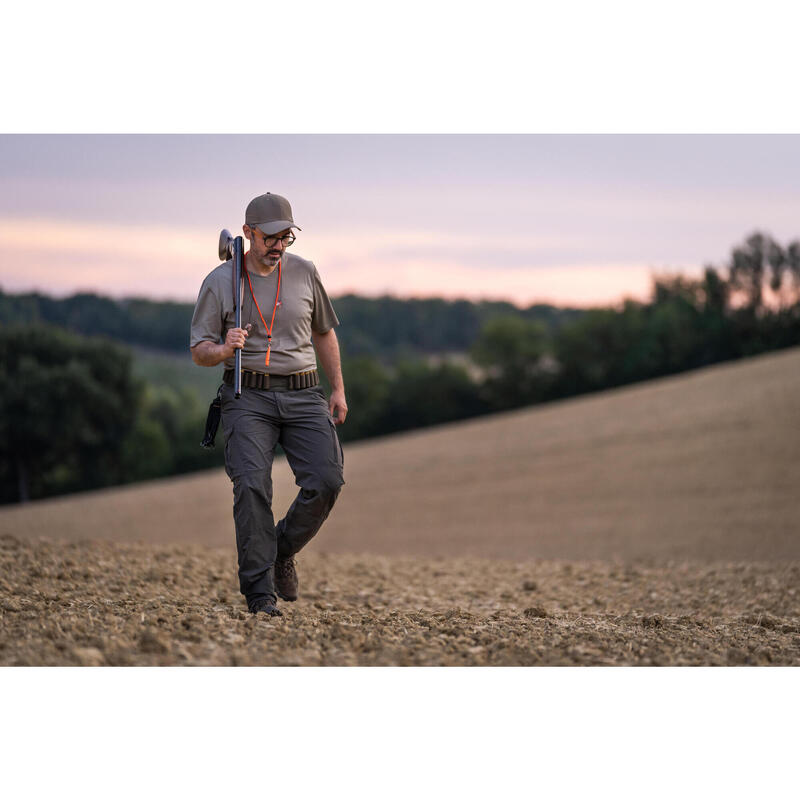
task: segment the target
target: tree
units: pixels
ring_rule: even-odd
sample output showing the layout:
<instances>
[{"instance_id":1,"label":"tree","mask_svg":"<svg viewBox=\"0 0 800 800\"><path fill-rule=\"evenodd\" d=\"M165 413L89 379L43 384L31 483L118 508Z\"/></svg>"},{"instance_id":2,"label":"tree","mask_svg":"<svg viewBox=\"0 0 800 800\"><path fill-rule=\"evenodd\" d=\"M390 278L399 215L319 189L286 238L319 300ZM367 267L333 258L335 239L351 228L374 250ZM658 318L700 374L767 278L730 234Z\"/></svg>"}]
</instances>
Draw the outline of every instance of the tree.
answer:
<instances>
[{"instance_id":1,"label":"tree","mask_svg":"<svg viewBox=\"0 0 800 800\"><path fill-rule=\"evenodd\" d=\"M500 316L489 320L482 329L471 350L472 357L477 364L485 368L487 375L484 385L485 398L493 409L510 408L539 401L546 396L552 377L543 359L548 350L548 331L543 323L514 316Z\"/></svg>"},{"instance_id":2,"label":"tree","mask_svg":"<svg viewBox=\"0 0 800 800\"><path fill-rule=\"evenodd\" d=\"M767 254L769 238L763 234L756 232L749 237L744 244L734 248L731 255L729 270L729 284L733 290L743 295L745 308L753 313L758 312L762 306L764 284L767 270Z\"/></svg>"},{"instance_id":3,"label":"tree","mask_svg":"<svg viewBox=\"0 0 800 800\"><path fill-rule=\"evenodd\" d=\"M382 434L445 423L478 415L488 410L479 397L477 388L463 367L457 364L443 363L432 366L418 359L399 362L392 378L380 417L377 421L377 432Z\"/></svg>"},{"instance_id":4,"label":"tree","mask_svg":"<svg viewBox=\"0 0 800 800\"><path fill-rule=\"evenodd\" d=\"M764 290L768 286L778 302L779 307L783 309L797 302L800 298L800 242L794 241L784 248L767 234L755 231L743 244L734 248L731 254L728 281L731 291L743 297L745 310L758 316L766 311L764 301Z\"/></svg>"},{"instance_id":5,"label":"tree","mask_svg":"<svg viewBox=\"0 0 800 800\"><path fill-rule=\"evenodd\" d=\"M778 298L780 309L785 310L800 301L800 241L793 241L784 250L776 246L770 253L770 262L773 266L773 275L769 285Z\"/></svg>"},{"instance_id":6,"label":"tree","mask_svg":"<svg viewBox=\"0 0 800 800\"><path fill-rule=\"evenodd\" d=\"M723 278L713 266L707 265L704 270L704 274L701 286L701 293L704 312L723 316L727 313L729 306L729 287Z\"/></svg>"},{"instance_id":7,"label":"tree","mask_svg":"<svg viewBox=\"0 0 800 800\"><path fill-rule=\"evenodd\" d=\"M0 497L1 502L22 501L66 491L110 485L121 480L121 456L125 439L132 427L141 391L131 372L131 356L125 348L104 340L83 338L54 327L42 325L13 325L0 330L0 380L4 389L0 398L0 460L3 480Z\"/></svg>"},{"instance_id":8,"label":"tree","mask_svg":"<svg viewBox=\"0 0 800 800\"><path fill-rule=\"evenodd\" d=\"M658 345L648 333L648 307L628 299L621 311L611 308L590 309L586 314L561 328L555 336L554 347L559 369L554 390L555 395L561 397L623 384L658 374L660 365Z\"/></svg>"},{"instance_id":9,"label":"tree","mask_svg":"<svg viewBox=\"0 0 800 800\"><path fill-rule=\"evenodd\" d=\"M351 359L343 358L342 365L343 377L346 389L349 409L346 423L339 427L339 434L343 442L371 436L380 433L380 422L389 396L391 379L387 372L376 359L368 356L359 356ZM327 377L322 371L323 382L329 392Z\"/></svg>"}]
</instances>

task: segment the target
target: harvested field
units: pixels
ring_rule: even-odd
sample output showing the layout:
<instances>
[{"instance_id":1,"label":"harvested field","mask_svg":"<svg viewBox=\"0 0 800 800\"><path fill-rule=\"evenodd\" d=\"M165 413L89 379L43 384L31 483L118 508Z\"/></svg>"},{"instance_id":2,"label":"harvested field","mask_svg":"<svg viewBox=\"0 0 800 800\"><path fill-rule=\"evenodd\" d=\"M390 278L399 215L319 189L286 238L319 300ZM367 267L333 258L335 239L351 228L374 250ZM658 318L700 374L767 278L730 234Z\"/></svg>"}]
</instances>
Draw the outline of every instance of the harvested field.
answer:
<instances>
[{"instance_id":1,"label":"harvested field","mask_svg":"<svg viewBox=\"0 0 800 800\"><path fill-rule=\"evenodd\" d=\"M301 598L276 619L249 616L237 589L231 483L222 470L0 509L0 664L276 664L333 665L800 664L800 348L793 349L581 398L345 447L345 488L328 522L300 557ZM274 468L274 510L279 518L297 492L290 471L281 458Z\"/></svg>"},{"instance_id":2,"label":"harvested field","mask_svg":"<svg viewBox=\"0 0 800 800\"><path fill-rule=\"evenodd\" d=\"M800 347L562 402L345 446L345 485L335 510L310 548L331 553L516 558L703 560L707 561L800 560ZM233 547L232 486L222 469L203 473L0 509L0 533L23 537L193 543L216 547ZM279 518L298 491L284 458L274 466L274 510Z\"/></svg>"},{"instance_id":3,"label":"harvested field","mask_svg":"<svg viewBox=\"0 0 800 800\"><path fill-rule=\"evenodd\" d=\"M295 604L281 603L284 618L247 614L236 581L233 552L189 546L80 542L23 541L4 535L0 542L0 665L799 665L800 657L800 564L651 562L616 563L540 560L517 562L469 558L431 559L310 553L300 559L301 597Z\"/></svg>"}]
</instances>

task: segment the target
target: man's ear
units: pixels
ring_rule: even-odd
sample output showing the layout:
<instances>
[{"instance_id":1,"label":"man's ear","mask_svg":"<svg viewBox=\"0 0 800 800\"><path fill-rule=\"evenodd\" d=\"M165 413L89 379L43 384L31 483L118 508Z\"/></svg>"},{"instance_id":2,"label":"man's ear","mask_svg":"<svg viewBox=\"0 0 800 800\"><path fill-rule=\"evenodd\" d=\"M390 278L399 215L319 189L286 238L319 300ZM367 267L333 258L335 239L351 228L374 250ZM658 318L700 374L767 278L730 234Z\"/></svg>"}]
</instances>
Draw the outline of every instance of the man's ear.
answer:
<instances>
[{"instance_id":1,"label":"man's ear","mask_svg":"<svg viewBox=\"0 0 800 800\"><path fill-rule=\"evenodd\" d=\"M242 229L245 237L248 241L252 241L252 233L250 228L245 224Z\"/></svg>"}]
</instances>

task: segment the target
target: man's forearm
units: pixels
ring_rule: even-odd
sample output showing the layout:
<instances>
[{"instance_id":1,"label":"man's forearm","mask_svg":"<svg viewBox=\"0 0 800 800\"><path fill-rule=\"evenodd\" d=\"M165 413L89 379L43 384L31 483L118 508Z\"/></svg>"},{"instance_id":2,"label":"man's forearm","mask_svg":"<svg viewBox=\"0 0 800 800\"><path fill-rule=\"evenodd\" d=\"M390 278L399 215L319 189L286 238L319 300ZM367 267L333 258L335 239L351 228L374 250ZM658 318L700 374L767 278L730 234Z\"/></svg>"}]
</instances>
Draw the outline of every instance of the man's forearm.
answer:
<instances>
[{"instance_id":1,"label":"man's forearm","mask_svg":"<svg viewBox=\"0 0 800 800\"><path fill-rule=\"evenodd\" d=\"M341 368L341 362L338 341L333 328L323 334L312 332L312 340L323 369L331 385L333 391L344 390L344 386Z\"/></svg>"},{"instance_id":2,"label":"man's forearm","mask_svg":"<svg viewBox=\"0 0 800 800\"><path fill-rule=\"evenodd\" d=\"M216 366L230 356L229 348L226 345L214 343L210 341L204 341L191 348L192 359L195 363L202 366L211 367Z\"/></svg>"}]
</instances>

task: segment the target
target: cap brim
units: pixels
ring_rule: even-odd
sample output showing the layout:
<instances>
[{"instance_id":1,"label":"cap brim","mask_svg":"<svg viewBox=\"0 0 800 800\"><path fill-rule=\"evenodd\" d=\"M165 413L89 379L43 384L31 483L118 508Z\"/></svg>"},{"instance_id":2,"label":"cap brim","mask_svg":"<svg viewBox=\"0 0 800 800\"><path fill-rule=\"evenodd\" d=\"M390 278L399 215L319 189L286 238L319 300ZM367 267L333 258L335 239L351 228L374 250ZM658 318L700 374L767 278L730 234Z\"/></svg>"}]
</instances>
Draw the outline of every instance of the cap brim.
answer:
<instances>
[{"instance_id":1,"label":"cap brim","mask_svg":"<svg viewBox=\"0 0 800 800\"><path fill-rule=\"evenodd\" d=\"M285 230L292 228L302 229L291 221L286 220L282 221L278 221L256 224L254 226L266 235L273 235Z\"/></svg>"}]
</instances>

